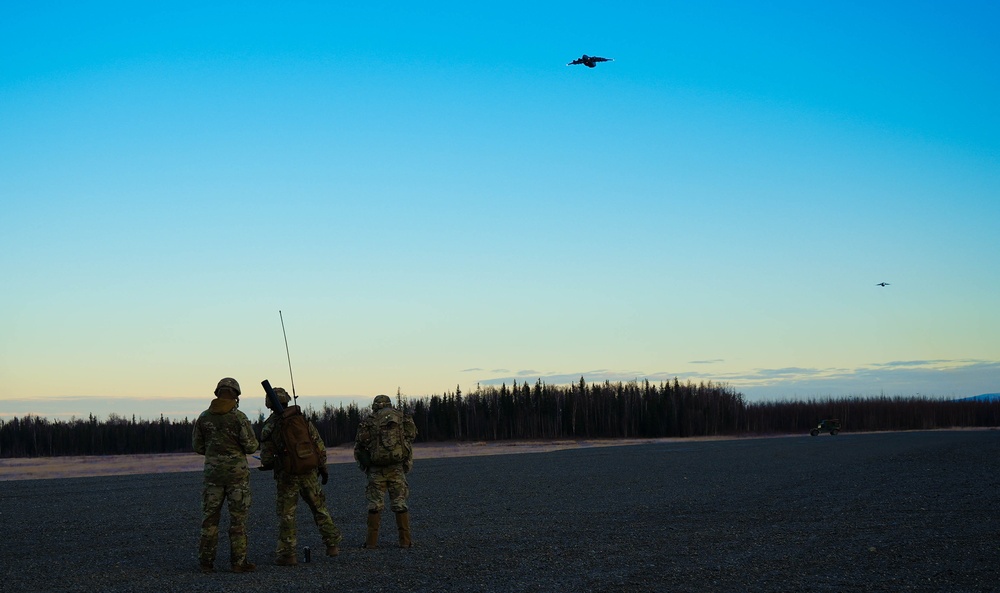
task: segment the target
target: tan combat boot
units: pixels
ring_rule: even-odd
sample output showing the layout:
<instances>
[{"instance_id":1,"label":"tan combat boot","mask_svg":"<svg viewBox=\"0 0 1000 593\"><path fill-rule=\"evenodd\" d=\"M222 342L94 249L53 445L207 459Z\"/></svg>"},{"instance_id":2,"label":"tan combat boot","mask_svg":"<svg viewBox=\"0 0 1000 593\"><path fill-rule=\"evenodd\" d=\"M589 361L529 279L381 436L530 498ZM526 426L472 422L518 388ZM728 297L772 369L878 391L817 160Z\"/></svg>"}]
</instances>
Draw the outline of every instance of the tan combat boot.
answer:
<instances>
[{"instance_id":1,"label":"tan combat boot","mask_svg":"<svg viewBox=\"0 0 1000 593\"><path fill-rule=\"evenodd\" d=\"M408 511L396 512L396 522L399 534L399 547L404 548L410 548L412 545L410 534L410 524Z\"/></svg>"},{"instance_id":2,"label":"tan combat boot","mask_svg":"<svg viewBox=\"0 0 1000 593\"><path fill-rule=\"evenodd\" d=\"M298 563L296 556L292 555L286 556L280 556L276 559L275 564L279 566L296 566Z\"/></svg>"},{"instance_id":3,"label":"tan combat boot","mask_svg":"<svg viewBox=\"0 0 1000 593\"><path fill-rule=\"evenodd\" d=\"M380 522L380 512L376 511L369 511L367 519L367 535L366 540L362 547L368 549L373 549L377 548Z\"/></svg>"},{"instance_id":4,"label":"tan combat boot","mask_svg":"<svg viewBox=\"0 0 1000 593\"><path fill-rule=\"evenodd\" d=\"M335 557L339 555L340 551L337 545L328 546L326 551L326 555L330 557Z\"/></svg>"}]
</instances>

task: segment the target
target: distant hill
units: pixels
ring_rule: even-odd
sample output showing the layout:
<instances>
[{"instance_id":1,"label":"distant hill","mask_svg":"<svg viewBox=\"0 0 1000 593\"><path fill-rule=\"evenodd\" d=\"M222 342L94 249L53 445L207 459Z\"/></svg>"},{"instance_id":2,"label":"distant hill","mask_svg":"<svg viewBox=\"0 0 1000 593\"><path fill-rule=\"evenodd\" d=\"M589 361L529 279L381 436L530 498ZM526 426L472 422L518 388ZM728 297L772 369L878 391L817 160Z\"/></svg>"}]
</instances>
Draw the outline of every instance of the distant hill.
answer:
<instances>
[{"instance_id":1,"label":"distant hill","mask_svg":"<svg viewBox=\"0 0 1000 593\"><path fill-rule=\"evenodd\" d=\"M955 401L995 401L1000 400L1000 393L989 393L985 394L963 398L961 398Z\"/></svg>"}]
</instances>

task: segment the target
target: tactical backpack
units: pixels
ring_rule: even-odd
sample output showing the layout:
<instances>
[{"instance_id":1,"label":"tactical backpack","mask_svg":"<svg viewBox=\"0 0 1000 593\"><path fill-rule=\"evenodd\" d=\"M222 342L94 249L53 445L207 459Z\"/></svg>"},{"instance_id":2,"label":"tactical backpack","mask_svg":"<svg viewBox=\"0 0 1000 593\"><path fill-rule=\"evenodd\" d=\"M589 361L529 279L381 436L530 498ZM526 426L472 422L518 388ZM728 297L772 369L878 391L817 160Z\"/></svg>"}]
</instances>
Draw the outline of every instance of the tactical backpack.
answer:
<instances>
[{"instance_id":1,"label":"tactical backpack","mask_svg":"<svg viewBox=\"0 0 1000 593\"><path fill-rule=\"evenodd\" d=\"M320 457L318 449L310 436L308 419L302 414L299 406L287 406L280 415L277 428L282 438L283 444L283 450L279 454L284 472L291 475L304 475L316 472L320 465Z\"/></svg>"},{"instance_id":2,"label":"tactical backpack","mask_svg":"<svg viewBox=\"0 0 1000 593\"><path fill-rule=\"evenodd\" d=\"M373 430L367 447L370 459L372 465L381 467L405 462L412 457L412 446L404 431L404 422L407 420L401 412L393 408L384 408L377 411L372 418Z\"/></svg>"}]
</instances>

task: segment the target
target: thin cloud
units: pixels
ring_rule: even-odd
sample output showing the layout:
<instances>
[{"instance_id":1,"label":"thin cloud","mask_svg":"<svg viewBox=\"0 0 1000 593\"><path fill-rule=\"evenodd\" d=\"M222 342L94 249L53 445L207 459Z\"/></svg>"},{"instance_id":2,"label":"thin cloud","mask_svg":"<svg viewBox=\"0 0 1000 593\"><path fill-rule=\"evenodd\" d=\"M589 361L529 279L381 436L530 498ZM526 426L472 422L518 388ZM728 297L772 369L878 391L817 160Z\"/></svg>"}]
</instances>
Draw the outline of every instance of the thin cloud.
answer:
<instances>
[{"instance_id":1,"label":"thin cloud","mask_svg":"<svg viewBox=\"0 0 1000 593\"><path fill-rule=\"evenodd\" d=\"M792 377L815 376L821 374L821 370L817 369L797 367L787 367L775 369L758 369L756 373L758 377L764 378L779 377Z\"/></svg>"},{"instance_id":2,"label":"thin cloud","mask_svg":"<svg viewBox=\"0 0 1000 593\"><path fill-rule=\"evenodd\" d=\"M853 369L814 369L813 373L802 373L797 376L778 376L763 370L741 382L732 382L748 396L759 397L825 396L864 395L965 397L996 391L1000 383L1000 362L979 360L923 360L873 364Z\"/></svg>"},{"instance_id":3,"label":"thin cloud","mask_svg":"<svg viewBox=\"0 0 1000 593\"><path fill-rule=\"evenodd\" d=\"M701 360L689 361L689 364L696 364L700 365L705 364L705 365L712 364L716 364L720 363L725 362L725 359L710 359L708 360Z\"/></svg>"},{"instance_id":4,"label":"thin cloud","mask_svg":"<svg viewBox=\"0 0 1000 593\"><path fill-rule=\"evenodd\" d=\"M540 381L550 385L565 385L578 382L581 377L588 383L641 381L647 380L653 383L671 382L675 379L684 382L711 382L727 385L753 399L825 397L883 395L953 397L962 397L1000 391L1000 362L974 359L952 360L933 360L894 361L887 363L873 363L854 368L832 367L795 367L759 368L741 372L662 372L620 371L601 369L571 373L538 373L526 370L478 381L483 385L496 385Z\"/></svg>"},{"instance_id":5,"label":"thin cloud","mask_svg":"<svg viewBox=\"0 0 1000 593\"><path fill-rule=\"evenodd\" d=\"M885 363L874 363L868 366L879 368L907 368L920 367L939 366L944 364L957 362L959 361L939 360L917 360L915 361L896 361Z\"/></svg>"}]
</instances>

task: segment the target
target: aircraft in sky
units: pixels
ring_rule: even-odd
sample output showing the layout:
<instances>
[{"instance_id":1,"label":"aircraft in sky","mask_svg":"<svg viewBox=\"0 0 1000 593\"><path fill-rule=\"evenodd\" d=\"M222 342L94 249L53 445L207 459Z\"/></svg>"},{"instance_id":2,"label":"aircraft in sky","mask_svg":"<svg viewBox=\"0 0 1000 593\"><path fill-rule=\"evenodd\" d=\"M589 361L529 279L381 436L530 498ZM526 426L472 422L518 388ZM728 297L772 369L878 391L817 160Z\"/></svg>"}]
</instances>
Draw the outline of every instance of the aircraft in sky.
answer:
<instances>
[{"instance_id":1,"label":"aircraft in sky","mask_svg":"<svg viewBox=\"0 0 1000 593\"><path fill-rule=\"evenodd\" d=\"M875 285L883 287L890 285L890 283L882 282Z\"/></svg>"},{"instance_id":2,"label":"aircraft in sky","mask_svg":"<svg viewBox=\"0 0 1000 593\"><path fill-rule=\"evenodd\" d=\"M588 56L587 54L583 54L580 58L576 59L566 65L577 65L582 64L590 68L594 68L598 62L602 62L615 61L611 58L606 58L595 56Z\"/></svg>"}]
</instances>

